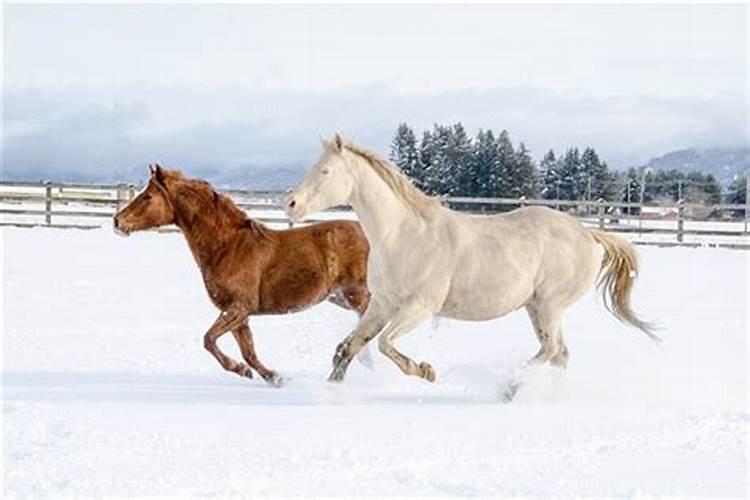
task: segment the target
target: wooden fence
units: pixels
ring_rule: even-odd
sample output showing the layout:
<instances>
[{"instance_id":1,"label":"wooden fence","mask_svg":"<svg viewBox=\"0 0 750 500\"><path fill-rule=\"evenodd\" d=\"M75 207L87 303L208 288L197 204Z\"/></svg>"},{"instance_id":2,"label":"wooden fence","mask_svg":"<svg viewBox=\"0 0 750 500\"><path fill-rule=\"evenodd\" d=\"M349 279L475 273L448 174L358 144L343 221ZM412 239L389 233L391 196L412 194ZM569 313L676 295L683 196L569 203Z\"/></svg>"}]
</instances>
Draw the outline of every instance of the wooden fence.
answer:
<instances>
[{"instance_id":1,"label":"wooden fence","mask_svg":"<svg viewBox=\"0 0 750 500\"><path fill-rule=\"evenodd\" d=\"M669 204L612 202L603 200L591 201L549 200L537 199L448 197L443 199L443 203L457 209L474 213L490 213L504 211L523 206L542 205L566 211L578 217L585 225L622 233L628 233L639 238L650 235L659 236L651 241L635 241L636 243L668 245L713 246L750 249L749 227L750 223L750 206L731 204L701 205L681 201ZM87 229L110 224L111 217L137 194L138 188L131 184L98 184L1 182L0 187L0 226L76 228ZM256 217L265 223L292 225L282 212L285 192L254 192L235 190L221 191L234 200L240 208L249 212L262 211ZM327 211L328 219L334 212L352 217L344 207ZM320 216L303 222L308 223L323 220ZM702 241L687 241L687 237L698 238ZM278 211L278 214L262 214L268 211Z\"/></svg>"}]
</instances>

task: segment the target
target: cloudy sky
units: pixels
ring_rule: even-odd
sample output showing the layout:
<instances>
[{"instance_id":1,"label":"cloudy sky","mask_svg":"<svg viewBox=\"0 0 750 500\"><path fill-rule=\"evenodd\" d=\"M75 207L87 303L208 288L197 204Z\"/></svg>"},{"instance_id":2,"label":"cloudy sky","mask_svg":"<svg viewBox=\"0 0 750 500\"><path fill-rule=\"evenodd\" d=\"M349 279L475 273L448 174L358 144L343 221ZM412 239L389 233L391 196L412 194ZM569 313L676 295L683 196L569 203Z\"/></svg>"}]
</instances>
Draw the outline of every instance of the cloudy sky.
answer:
<instances>
[{"instance_id":1,"label":"cloudy sky","mask_svg":"<svg viewBox=\"0 0 750 500\"><path fill-rule=\"evenodd\" d=\"M539 157L546 149L593 145L612 165L626 166L678 148L747 145L748 132L748 13L745 5L410 5L230 5L5 5L4 10L4 155L6 176L28 169L75 169L93 172L124 170L156 160L188 168L308 165L317 156L318 138L337 130L384 153L398 123L405 120L417 129L460 120L473 132L480 128L508 129L514 141L522 141Z\"/></svg>"}]
</instances>

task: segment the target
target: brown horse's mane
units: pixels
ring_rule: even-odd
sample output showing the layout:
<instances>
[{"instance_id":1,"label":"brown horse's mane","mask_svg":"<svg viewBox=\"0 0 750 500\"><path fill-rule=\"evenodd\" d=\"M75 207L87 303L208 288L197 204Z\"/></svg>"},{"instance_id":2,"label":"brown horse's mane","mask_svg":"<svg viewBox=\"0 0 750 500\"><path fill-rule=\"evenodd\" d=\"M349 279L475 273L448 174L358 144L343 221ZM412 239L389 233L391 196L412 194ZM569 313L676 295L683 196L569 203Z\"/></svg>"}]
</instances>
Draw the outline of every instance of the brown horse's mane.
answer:
<instances>
[{"instance_id":1,"label":"brown horse's mane","mask_svg":"<svg viewBox=\"0 0 750 500\"><path fill-rule=\"evenodd\" d=\"M180 170L170 170L162 169L166 177L170 179L168 193L172 196L179 199L178 205L183 206L188 205L194 208L197 213L204 215L210 207L212 215L229 227L250 229L256 236L269 239L274 237L274 232L259 221L251 218L232 201L229 197L218 192L207 181L200 179L190 179L184 176Z\"/></svg>"}]
</instances>

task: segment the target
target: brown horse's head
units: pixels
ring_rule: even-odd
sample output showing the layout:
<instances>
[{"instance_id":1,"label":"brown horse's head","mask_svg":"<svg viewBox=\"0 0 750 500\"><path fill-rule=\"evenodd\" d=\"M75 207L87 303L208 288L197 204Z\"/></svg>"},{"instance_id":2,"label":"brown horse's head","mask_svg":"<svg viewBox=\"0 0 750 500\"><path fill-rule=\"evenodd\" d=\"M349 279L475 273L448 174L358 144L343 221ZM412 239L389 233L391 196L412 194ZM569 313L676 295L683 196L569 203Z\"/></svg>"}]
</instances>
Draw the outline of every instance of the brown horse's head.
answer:
<instances>
[{"instance_id":1,"label":"brown horse's head","mask_svg":"<svg viewBox=\"0 0 750 500\"><path fill-rule=\"evenodd\" d=\"M126 236L131 232L164 226L175 222L175 215L169 192L169 183L182 174L178 172L167 170L157 164L149 166L151 174L149 181L145 189L127 205L115 214L113 221L114 228L117 233Z\"/></svg>"}]
</instances>

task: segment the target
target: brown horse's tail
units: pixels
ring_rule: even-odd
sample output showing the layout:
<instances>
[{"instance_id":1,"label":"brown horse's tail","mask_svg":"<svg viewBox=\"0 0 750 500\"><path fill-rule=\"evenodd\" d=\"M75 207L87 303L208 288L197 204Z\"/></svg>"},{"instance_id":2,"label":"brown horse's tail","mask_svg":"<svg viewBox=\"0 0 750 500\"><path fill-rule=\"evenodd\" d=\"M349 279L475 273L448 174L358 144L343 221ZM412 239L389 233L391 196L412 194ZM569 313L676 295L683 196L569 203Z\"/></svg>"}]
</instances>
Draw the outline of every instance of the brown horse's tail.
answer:
<instances>
[{"instance_id":1,"label":"brown horse's tail","mask_svg":"<svg viewBox=\"0 0 750 500\"><path fill-rule=\"evenodd\" d=\"M601 289L605 306L618 320L636 327L642 331L653 340L658 342L662 339L653 333L654 326L638 317L632 309L631 304L631 296L633 285L638 273L638 259L634 248L628 241L602 231L591 229L591 233L596 242L603 246L605 251L598 280L597 287Z\"/></svg>"}]
</instances>

